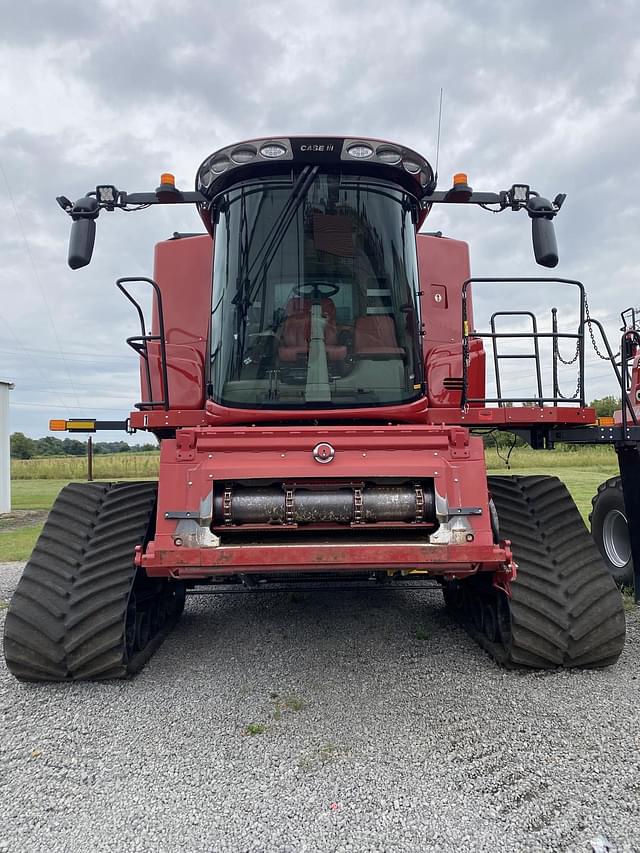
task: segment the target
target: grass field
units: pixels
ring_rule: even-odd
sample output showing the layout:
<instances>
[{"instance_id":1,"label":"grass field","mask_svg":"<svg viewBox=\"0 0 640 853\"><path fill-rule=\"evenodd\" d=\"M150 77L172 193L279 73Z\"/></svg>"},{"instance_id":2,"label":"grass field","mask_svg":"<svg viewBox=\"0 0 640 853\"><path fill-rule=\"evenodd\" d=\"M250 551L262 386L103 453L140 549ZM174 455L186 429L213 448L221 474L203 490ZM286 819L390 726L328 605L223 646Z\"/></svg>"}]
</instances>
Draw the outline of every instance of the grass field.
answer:
<instances>
[{"instance_id":1,"label":"grass field","mask_svg":"<svg viewBox=\"0 0 640 853\"><path fill-rule=\"evenodd\" d=\"M566 483L586 522L591 506L591 499L600 483L617 473L616 457L612 448L592 447L558 451L533 451L528 448L515 448L510 458L510 468L498 457L495 450L487 449L486 456L489 473L507 475L513 473L526 475L545 473L557 476ZM71 481L86 478L86 460L80 457L51 457L29 460L12 460L12 505L14 510L48 510L62 487ZM142 479L157 476L159 454L146 453L142 454L114 454L95 457L95 479ZM18 530L0 531L0 561L23 560L27 558L43 525L32 525Z\"/></svg>"},{"instance_id":2,"label":"grass field","mask_svg":"<svg viewBox=\"0 0 640 853\"><path fill-rule=\"evenodd\" d=\"M68 481L85 479L87 474L87 457L61 456L62 457L40 457L26 460L14 458L11 462L11 475L13 480L64 480ZM94 454L93 466L95 479L131 479L156 477L158 473L159 453L155 452L142 453Z\"/></svg>"},{"instance_id":3,"label":"grass field","mask_svg":"<svg viewBox=\"0 0 640 853\"><path fill-rule=\"evenodd\" d=\"M611 447L574 447L570 449L551 451L534 451L527 447L514 449L509 460L511 468L515 471L527 469L552 473L554 467L608 471L616 467L615 453ZM78 480L86 478L87 468L86 457L42 457L26 460L14 459L11 464L12 478L17 481L28 480ZM159 453L141 453L103 454L94 457L94 478L99 479L125 479L150 478L158 476ZM491 468L506 468L503 462L492 447L486 450L487 465ZM504 449L502 455L507 455Z\"/></svg>"}]
</instances>

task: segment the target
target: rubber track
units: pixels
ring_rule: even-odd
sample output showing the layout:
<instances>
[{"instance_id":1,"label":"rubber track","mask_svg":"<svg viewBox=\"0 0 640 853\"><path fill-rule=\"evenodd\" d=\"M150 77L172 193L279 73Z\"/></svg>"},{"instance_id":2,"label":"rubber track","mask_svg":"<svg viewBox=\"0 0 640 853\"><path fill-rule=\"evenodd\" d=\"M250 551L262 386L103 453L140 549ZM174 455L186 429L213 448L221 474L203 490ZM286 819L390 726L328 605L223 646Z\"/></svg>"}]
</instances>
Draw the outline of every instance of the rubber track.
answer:
<instances>
[{"instance_id":1,"label":"rubber track","mask_svg":"<svg viewBox=\"0 0 640 853\"><path fill-rule=\"evenodd\" d=\"M56 500L16 589L6 616L4 646L8 668L18 679L34 681L121 678L140 666L130 667L126 657L124 639L125 614L136 571L133 563L134 547L143 543L156 500L157 484L153 482L133 483L77 483L66 486Z\"/></svg>"},{"instance_id":2,"label":"rubber track","mask_svg":"<svg viewBox=\"0 0 640 853\"><path fill-rule=\"evenodd\" d=\"M564 484L555 477L543 476L488 477L489 490L497 508L501 538L511 540L514 558L518 566L518 576L512 586L511 619L512 640L506 663L535 668L568 667L592 668L613 664L618 658L625 643L625 617L621 596L580 516L574 502Z\"/></svg>"}]
</instances>

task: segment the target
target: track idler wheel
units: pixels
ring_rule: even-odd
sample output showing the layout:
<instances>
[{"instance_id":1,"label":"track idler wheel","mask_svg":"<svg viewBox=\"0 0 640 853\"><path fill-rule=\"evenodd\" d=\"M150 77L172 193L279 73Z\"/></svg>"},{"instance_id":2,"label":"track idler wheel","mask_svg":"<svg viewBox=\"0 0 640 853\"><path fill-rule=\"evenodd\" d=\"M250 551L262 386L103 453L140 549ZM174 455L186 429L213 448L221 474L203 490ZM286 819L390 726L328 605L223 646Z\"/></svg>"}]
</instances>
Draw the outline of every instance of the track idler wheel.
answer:
<instances>
[{"instance_id":1,"label":"track idler wheel","mask_svg":"<svg viewBox=\"0 0 640 853\"><path fill-rule=\"evenodd\" d=\"M544 669L559 667L597 668L614 663L623 649L625 637L625 619L622 599L593 542L567 489L557 478L545 476L489 477L489 488L498 514L501 537L510 541L518 571L517 578L511 585L512 599L491 585L491 578L480 574L465 580L444 585L447 605L460 593L452 585L460 586L465 604L460 618L468 632L498 661L504 665Z\"/></svg>"},{"instance_id":2,"label":"track idler wheel","mask_svg":"<svg viewBox=\"0 0 640 853\"><path fill-rule=\"evenodd\" d=\"M152 482L128 483L70 483L58 496L10 603L5 624L4 650L8 668L18 679L34 681L92 680L124 677L139 670L159 645L178 618L184 605L184 585L165 580L151 580L134 565L135 548L152 538L156 510L157 484Z\"/></svg>"}]
</instances>

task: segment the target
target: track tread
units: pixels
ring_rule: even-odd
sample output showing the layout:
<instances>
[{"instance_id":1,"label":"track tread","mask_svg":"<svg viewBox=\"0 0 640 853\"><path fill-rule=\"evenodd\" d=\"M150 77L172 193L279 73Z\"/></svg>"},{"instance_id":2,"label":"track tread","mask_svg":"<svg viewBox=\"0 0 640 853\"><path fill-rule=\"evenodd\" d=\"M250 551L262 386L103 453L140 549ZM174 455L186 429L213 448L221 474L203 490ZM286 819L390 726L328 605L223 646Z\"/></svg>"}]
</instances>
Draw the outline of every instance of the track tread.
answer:
<instances>
[{"instance_id":1,"label":"track tread","mask_svg":"<svg viewBox=\"0 0 640 853\"><path fill-rule=\"evenodd\" d=\"M615 662L621 653L625 638L625 618L621 597L594 544L566 487L554 476L489 476L489 489L498 511L501 537L511 540L515 560L518 566L518 577L512 585L511 618L512 640L508 662L536 668L563 667L600 667Z\"/></svg>"},{"instance_id":2,"label":"track tread","mask_svg":"<svg viewBox=\"0 0 640 853\"><path fill-rule=\"evenodd\" d=\"M5 655L9 669L19 678L26 680L63 680L123 677L129 670L124 641L125 614L136 571L133 560L135 546L143 542L156 501L157 487L156 482L71 484L63 489L54 505L11 601L5 624Z\"/></svg>"}]
</instances>

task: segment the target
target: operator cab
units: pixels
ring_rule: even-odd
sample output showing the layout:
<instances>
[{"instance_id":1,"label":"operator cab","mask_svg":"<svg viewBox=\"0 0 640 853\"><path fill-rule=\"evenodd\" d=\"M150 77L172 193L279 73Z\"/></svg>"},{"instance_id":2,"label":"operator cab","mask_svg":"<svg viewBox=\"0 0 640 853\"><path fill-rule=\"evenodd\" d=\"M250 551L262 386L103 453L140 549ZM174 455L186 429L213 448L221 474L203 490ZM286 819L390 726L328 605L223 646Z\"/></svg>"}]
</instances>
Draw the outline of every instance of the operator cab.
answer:
<instances>
[{"instance_id":1,"label":"operator cab","mask_svg":"<svg viewBox=\"0 0 640 853\"><path fill-rule=\"evenodd\" d=\"M215 239L211 333L210 385L213 401L225 406L248 408L279 408L366 407L410 402L423 394L416 244L416 225L421 215L419 202L424 184L433 178L430 166L413 152L397 148L397 164L377 159L376 150L390 155L395 149L387 143L336 141L305 144L298 139L246 144L236 150L253 152L252 161L235 168L232 148L213 155L201 166L199 188L212 202L200 211ZM274 158L259 152L278 146L290 155L286 162L273 163ZM419 168L417 177L403 166L404 160Z\"/></svg>"}]
</instances>

